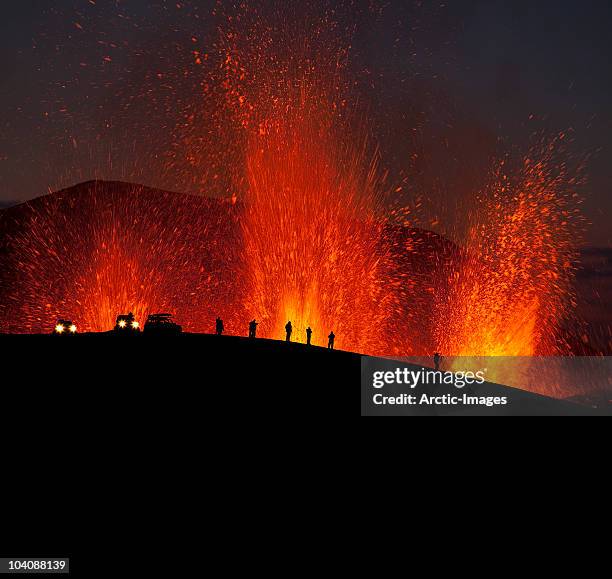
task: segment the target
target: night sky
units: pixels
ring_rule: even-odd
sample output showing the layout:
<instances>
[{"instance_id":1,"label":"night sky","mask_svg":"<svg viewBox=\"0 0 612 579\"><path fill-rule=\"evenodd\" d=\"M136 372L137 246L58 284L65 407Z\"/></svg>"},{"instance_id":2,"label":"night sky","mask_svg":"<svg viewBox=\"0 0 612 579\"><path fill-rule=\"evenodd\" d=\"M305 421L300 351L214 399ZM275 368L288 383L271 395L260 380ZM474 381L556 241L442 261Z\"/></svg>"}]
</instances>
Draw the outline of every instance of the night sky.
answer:
<instances>
[{"instance_id":1,"label":"night sky","mask_svg":"<svg viewBox=\"0 0 612 579\"><path fill-rule=\"evenodd\" d=\"M354 18L356 29L352 43L354 76L362 80L359 90L367 105L384 163L393 175L411 180L410 154L416 147L428 158L427 167L418 167L421 190L431 187L432 205L453 206L448 201L479 185L480 168L501 146L526 150L534 134L567 132L571 159L586 160L588 181L581 191L586 198L584 212L592 224L587 237L590 245L612 246L609 223L612 210L612 77L610 73L612 4L605 0L536 0L417 2L387 0L383 2L358 2L354 9L338 9L339 18ZM216 22L211 14L217 2L171 2L136 0L71 0L59 2L26 0L4 3L0 23L0 203L36 197L56 189L96 177L124 179L177 190L196 190L188 181L158 169L171 144L171 135L177 119L173 117L173 97L165 83L180 71L195 36L200 44L214 41ZM262 2L263 13L288 3Z\"/></svg>"}]
</instances>

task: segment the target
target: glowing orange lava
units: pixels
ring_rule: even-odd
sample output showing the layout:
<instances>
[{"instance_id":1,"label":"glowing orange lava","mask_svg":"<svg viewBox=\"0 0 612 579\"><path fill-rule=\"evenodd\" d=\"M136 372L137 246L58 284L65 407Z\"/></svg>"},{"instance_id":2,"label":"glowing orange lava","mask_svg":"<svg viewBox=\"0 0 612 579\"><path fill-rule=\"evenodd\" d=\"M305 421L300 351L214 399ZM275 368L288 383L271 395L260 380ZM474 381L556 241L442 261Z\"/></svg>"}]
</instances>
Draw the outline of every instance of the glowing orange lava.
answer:
<instances>
[{"instance_id":1,"label":"glowing orange lava","mask_svg":"<svg viewBox=\"0 0 612 579\"><path fill-rule=\"evenodd\" d=\"M340 141L331 106L324 97L302 90L279 114L267 119L263 127L250 137L247 154L247 208L243 226L245 255L249 287L247 308L261 318L263 335L281 339L287 320L294 324L294 339L304 342L308 325L315 331L313 343L327 345L327 335L333 330L338 337L337 347L354 348L368 352L385 350L384 333L379 330L390 310L385 307L384 256L380 256L382 225L375 217L374 210L379 197L375 165L367 162L366 147Z\"/></svg>"},{"instance_id":2,"label":"glowing orange lava","mask_svg":"<svg viewBox=\"0 0 612 579\"><path fill-rule=\"evenodd\" d=\"M222 33L221 83L226 93L226 110L241 138L244 147L234 169L235 186L244 199L245 213L242 225L246 292L245 309L261 322L259 335L282 340L288 320L294 325L293 340L306 342L306 327L314 329L313 344L326 346L330 331L337 335L336 347L374 353L388 352L392 342L386 329L394 298L389 279L388 247L383 238L384 184L373 153L368 146L367 131L358 121L358 110L347 97L348 82L345 76L346 48L332 13L311 15L297 24L284 12L272 23L247 12L239 21L231 19L230 29Z\"/></svg>"},{"instance_id":3,"label":"glowing orange lava","mask_svg":"<svg viewBox=\"0 0 612 579\"><path fill-rule=\"evenodd\" d=\"M572 302L572 286L581 221L577 205L577 197L564 167L553 162L556 143L552 143L538 152L537 160L526 158L517 178L508 177L503 163L495 177L494 185L480 197L477 207L470 215L470 223L466 246L466 257L461 266L450 274L449 294L440 296L438 304L443 314L437 327L437 341L439 350L454 356L518 356L553 355L565 352L556 339L560 325L566 317Z\"/></svg>"},{"instance_id":4,"label":"glowing orange lava","mask_svg":"<svg viewBox=\"0 0 612 579\"><path fill-rule=\"evenodd\" d=\"M399 191L379 168L366 116L360 107L347 64L350 43L331 10L322 15L309 6L299 23L285 10L271 20L241 5L221 28L219 40L208 48L188 46L192 70L180 72L198 79L197 95L180 93L183 104L167 171L181 176L187 170L202 174L192 182L208 188L203 193L225 195L229 200L174 195L137 186L89 184L24 207L20 229L7 224L0 249L0 330L11 332L49 332L58 319L74 319L82 332L111 330L116 316L132 311L141 323L152 310L172 312L187 331L211 332L217 315L223 317L228 334L245 335L250 319L259 319L261 337L283 339L286 321L294 323L293 340L304 342L308 325L314 330L314 344L326 346L328 333L335 332L337 348L378 355L465 356L527 356L565 353L559 331L573 304L572 285L580 221L570 170L554 156L562 137L533 151L518 169L503 163L467 215L467 236L457 235L457 244L417 228L412 219L398 224L390 218L390 191Z\"/></svg>"},{"instance_id":5,"label":"glowing orange lava","mask_svg":"<svg viewBox=\"0 0 612 579\"><path fill-rule=\"evenodd\" d=\"M58 319L73 319L81 332L102 332L112 330L118 315L133 312L142 325L150 313L165 311L175 314L187 331L210 332L216 316L223 314L229 332L240 333L247 314L240 308L242 283L233 275L240 267L237 215L240 208L226 201L168 193L122 183L92 182L36 200L15 210L15 232L10 223L3 231L0 276L0 331L14 333L50 333Z\"/></svg>"}]
</instances>

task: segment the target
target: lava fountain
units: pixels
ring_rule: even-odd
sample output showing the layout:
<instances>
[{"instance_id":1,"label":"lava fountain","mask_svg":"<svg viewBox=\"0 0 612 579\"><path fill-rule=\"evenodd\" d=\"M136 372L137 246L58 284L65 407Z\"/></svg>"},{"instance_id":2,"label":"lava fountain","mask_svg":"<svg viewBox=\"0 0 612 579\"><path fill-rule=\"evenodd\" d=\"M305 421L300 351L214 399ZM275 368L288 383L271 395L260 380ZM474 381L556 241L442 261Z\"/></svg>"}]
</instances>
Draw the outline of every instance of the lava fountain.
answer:
<instances>
[{"instance_id":1,"label":"lava fountain","mask_svg":"<svg viewBox=\"0 0 612 579\"><path fill-rule=\"evenodd\" d=\"M326 345L329 332L336 332L338 347L383 355L392 346L385 330L394 297L389 280L390 265L388 245L384 244L383 199L385 192L384 175L379 171L375 152L368 144L368 132L347 89L345 74L346 48L341 44L337 21L329 15L311 14L296 27L294 22L263 22L255 12L240 20L241 28L223 35L224 54L221 58L227 107L243 140L243 152L235 171L236 190L243 191L245 211L242 223L245 279L247 286L245 309L261 321L260 335L271 338L283 338L286 322L291 321L294 327L293 340L305 342L308 325L314 330L314 344Z\"/></svg>"},{"instance_id":2,"label":"lava fountain","mask_svg":"<svg viewBox=\"0 0 612 579\"><path fill-rule=\"evenodd\" d=\"M449 292L439 296L438 306L443 313L437 327L437 338L440 350L454 356L518 356L555 355L568 353L559 342L560 326L566 318L573 302L572 284L582 223L578 206L580 201L575 189L578 180L571 177L567 165L555 161L562 137L540 146L524 159L520 168L513 173L504 161L495 173L491 187L479 197L476 208L469 216L469 227L465 249L466 257L459 268L449 271Z\"/></svg>"},{"instance_id":3,"label":"lava fountain","mask_svg":"<svg viewBox=\"0 0 612 579\"><path fill-rule=\"evenodd\" d=\"M167 311L176 315L188 331L211 331L215 316L224 313L228 331L238 332L246 314L240 310L242 284L233 277L240 259L238 244L239 232L237 217L240 208L226 201L169 193L121 183L90 182L31 202L15 209L10 221L0 221L0 331L14 333L49 333L59 318L69 318L77 323L80 331L102 332L113 329L117 315L132 312L142 324L149 313Z\"/></svg>"},{"instance_id":4,"label":"lava fountain","mask_svg":"<svg viewBox=\"0 0 612 579\"><path fill-rule=\"evenodd\" d=\"M201 190L208 195L235 194L234 201L173 195L132 185L118 193L113 186L91 184L73 195L60 193L25 206L20 230L0 220L8 232L0 241L0 330L10 332L49 332L58 318L72 317L83 330L100 331L112 328L115 315L132 311L142 320L152 310L169 310L188 331L212 331L215 317L223 316L229 334L244 335L249 319L259 319L261 337L283 338L286 321L294 323L294 340L305 341L307 325L314 330L314 344L325 345L330 331L336 332L338 348L376 355L431 355L437 350L446 356L528 356L566 353L558 330L573 306L572 278L581 223L571 170L555 159L561 138L535 149L518 168L502 162L472 210L467 211L468 231L458 247L430 232L414 230L412 219L395 225L391 216L393 186L388 185L355 92L356 81L346 64L350 45L332 12L321 16L315 7L305 6L303 19L280 9L277 22L248 11L241 4L216 43L206 47L190 34L189 69L174 72L201 87L182 94L179 119L168 174L179 174L185 166L202 176L198 183L224 183L222 188Z\"/></svg>"},{"instance_id":5,"label":"lava fountain","mask_svg":"<svg viewBox=\"0 0 612 579\"><path fill-rule=\"evenodd\" d=\"M315 342L324 345L328 333L333 330L338 336L338 345L370 352L385 350L381 328L388 313L385 303L389 299L384 286L385 255L381 250L382 223L375 215L379 183L375 162L368 164L365 144L355 146L348 140L342 143L324 98L303 91L277 116L267 119L249 141L247 153L247 208L243 226L247 275L250 282L249 309L261 318L264 335L281 338L287 320L293 321L298 341L305 341L305 330L309 325L315 332Z\"/></svg>"}]
</instances>

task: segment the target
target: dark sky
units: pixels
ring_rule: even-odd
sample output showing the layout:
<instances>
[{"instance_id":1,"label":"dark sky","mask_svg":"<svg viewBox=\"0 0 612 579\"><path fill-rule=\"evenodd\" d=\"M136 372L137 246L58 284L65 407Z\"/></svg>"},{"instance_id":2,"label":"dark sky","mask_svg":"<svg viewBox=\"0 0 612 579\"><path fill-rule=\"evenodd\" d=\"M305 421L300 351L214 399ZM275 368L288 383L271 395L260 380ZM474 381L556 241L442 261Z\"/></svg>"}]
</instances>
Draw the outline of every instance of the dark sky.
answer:
<instances>
[{"instance_id":1,"label":"dark sky","mask_svg":"<svg viewBox=\"0 0 612 579\"><path fill-rule=\"evenodd\" d=\"M421 132L418 145L428 152L446 191L472 186L468 172L478 166L501 138L507 147L527 148L534 133L568 131L573 140L569 150L573 158L588 158L585 213L592 222L588 242L598 245L612 245L609 223L612 210L612 80L610 72L612 3L605 0L490 0L431 2L385 1L381 12L360 19L354 41L357 69L367 69L374 80L367 96L385 161L406 171L402 160L416 143L404 137L418 124ZM0 30L0 202L32 198L60 186L92 178L128 178L159 186L172 185L152 167L153 147L141 143L150 132L143 129L153 115L160 135L172 121L163 115L169 111L167 94L160 110L135 106L128 126L125 121L125 103L134 95L147 95L145 80L156 67L164 75L164 66L171 66L172 55L163 56L163 46L213 34L215 23L207 17L216 2L189 2L199 6L197 22L192 11L177 8L178 2L135 0L67 0L57 1L23 0L3 4ZM439 143L449 143L457 167L450 168ZM427 118L415 123L415 111Z\"/></svg>"}]
</instances>

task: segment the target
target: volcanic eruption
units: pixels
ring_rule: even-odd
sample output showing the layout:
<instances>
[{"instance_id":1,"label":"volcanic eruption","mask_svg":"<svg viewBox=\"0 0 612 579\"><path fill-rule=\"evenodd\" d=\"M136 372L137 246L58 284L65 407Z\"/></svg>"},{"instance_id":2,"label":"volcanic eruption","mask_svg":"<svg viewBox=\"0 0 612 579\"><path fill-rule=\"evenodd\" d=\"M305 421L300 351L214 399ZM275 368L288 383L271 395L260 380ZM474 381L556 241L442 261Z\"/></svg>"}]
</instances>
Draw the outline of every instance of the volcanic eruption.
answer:
<instances>
[{"instance_id":1,"label":"volcanic eruption","mask_svg":"<svg viewBox=\"0 0 612 579\"><path fill-rule=\"evenodd\" d=\"M198 78L198 90L172 133L175 138L164 169L169 174L190 170L201 173L201 183L220 183L217 198L172 193L124 183L90 182L0 213L0 332L48 333L58 319L75 319L81 331L110 331L118 314L132 311L141 322L152 311L171 311L187 331L212 332L215 317L223 316L228 333L245 334L249 319L259 319L261 337L281 339L286 321L294 323L296 341L306 341L305 327L312 327L319 346L333 329L339 348L367 354L398 356L430 356L438 350L446 356L527 356L571 353L560 337L562 324L570 317L574 299L572 284L582 222L573 172L556 157L564 138L547 139L519 160L492 161L489 182L462 214L467 233L447 238L425 229L413 213L401 211L400 187L387 176L366 112L354 94L346 33L332 13L310 15L297 25L285 11L275 19L261 19L257 12L243 7L220 27L219 38L207 51L190 45L191 68L180 75Z\"/></svg>"},{"instance_id":2,"label":"volcanic eruption","mask_svg":"<svg viewBox=\"0 0 612 579\"><path fill-rule=\"evenodd\" d=\"M90 182L13 208L0 214L0 331L15 333L48 333L58 319L66 316L78 322L80 331L93 332L108 331L114 327L117 315L131 311L141 323L150 312L169 310L184 318L187 330L210 331L210 320L221 311L226 312L229 327L238 331L241 317L239 293L241 284L235 273L240 256L237 241L237 208L229 201L170 193L130 184L106 182Z\"/></svg>"},{"instance_id":3,"label":"volcanic eruption","mask_svg":"<svg viewBox=\"0 0 612 579\"><path fill-rule=\"evenodd\" d=\"M577 183L564 164L557 161L561 138L545 141L513 169L503 162L493 171L489 188L478 197L476 205L468 216L469 227L465 244L466 258L458 269L449 273L449 294L438 293L438 306L443 314L437 327L436 340L442 350L457 356L524 356L569 354L570 348L559 340L561 325L567 318L575 301L573 282L578 256L578 245L583 226L576 189Z\"/></svg>"}]
</instances>

